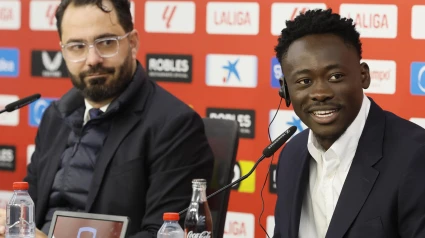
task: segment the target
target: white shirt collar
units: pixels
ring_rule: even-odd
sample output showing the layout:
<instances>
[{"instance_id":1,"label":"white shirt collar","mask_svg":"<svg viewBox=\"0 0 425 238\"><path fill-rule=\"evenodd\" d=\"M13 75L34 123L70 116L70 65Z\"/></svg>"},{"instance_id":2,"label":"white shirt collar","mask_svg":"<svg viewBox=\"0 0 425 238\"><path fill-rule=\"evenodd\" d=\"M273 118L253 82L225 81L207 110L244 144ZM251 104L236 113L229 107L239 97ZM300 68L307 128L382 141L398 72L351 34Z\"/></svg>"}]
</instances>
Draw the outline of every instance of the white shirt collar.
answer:
<instances>
[{"instance_id":1,"label":"white shirt collar","mask_svg":"<svg viewBox=\"0 0 425 238\"><path fill-rule=\"evenodd\" d=\"M85 107L84 120L83 125L85 125L90 119L89 110L93 108L93 106L85 99L84 98L85 103ZM100 108L101 111L106 112L107 108L109 107L110 103L108 103L108 104Z\"/></svg>"},{"instance_id":2,"label":"white shirt collar","mask_svg":"<svg viewBox=\"0 0 425 238\"><path fill-rule=\"evenodd\" d=\"M369 112L370 106L370 101L364 93L361 109L358 114L354 120L344 133L333 143L329 150L325 152L319 144L316 138L311 130L309 130L309 133L307 145L309 151L313 158L320 164L322 164L322 154L330 154L340 159L338 160L344 160L346 157L348 161L349 160L345 166L350 166L353 158L346 155L354 155L357 148L358 142L362 133Z\"/></svg>"}]
</instances>

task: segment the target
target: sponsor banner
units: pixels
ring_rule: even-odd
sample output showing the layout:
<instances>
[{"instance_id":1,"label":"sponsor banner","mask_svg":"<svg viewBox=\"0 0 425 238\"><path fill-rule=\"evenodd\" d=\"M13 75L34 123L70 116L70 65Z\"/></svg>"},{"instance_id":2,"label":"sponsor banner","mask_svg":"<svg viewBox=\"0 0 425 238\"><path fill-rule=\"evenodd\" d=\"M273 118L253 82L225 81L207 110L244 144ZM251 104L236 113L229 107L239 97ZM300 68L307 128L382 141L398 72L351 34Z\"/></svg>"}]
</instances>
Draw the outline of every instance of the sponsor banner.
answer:
<instances>
[{"instance_id":1,"label":"sponsor banner","mask_svg":"<svg viewBox=\"0 0 425 238\"><path fill-rule=\"evenodd\" d=\"M18 48L0 48L0 77L18 77L20 68L19 65L19 52L20 52Z\"/></svg>"},{"instance_id":2,"label":"sponsor banner","mask_svg":"<svg viewBox=\"0 0 425 238\"><path fill-rule=\"evenodd\" d=\"M379 60L365 59L364 61L369 65L370 71L371 82L369 88L364 90L365 93L386 94L394 94L396 91L396 62L391 60Z\"/></svg>"},{"instance_id":3,"label":"sponsor banner","mask_svg":"<svg viewBox=\"0 0 425 238\"><path fill-rule=\"evenodd\" d=\"M149 33L174 33L193 34L195 31L195 3L187 1L145 1L145 31Z\"/></svg>"},{"instance_id":4,"label":"sponsor banner","mask_svg":"<svg viewBox=\"0 0 425 238\"><path fill-rule=\"evenodd\" d=\"M274 232L275 222L274 216L267 216L266 223L266 230L269 236L272 237L273 237ZM268 237L267 236L266 234L266 237L267 238L270 238Z\"/></svg>"},{"instance_id":5,"label":"sponsor banner","mask_svg":"<svg viewBox=\"0 0 425 238\"><path fill-rule=\"evenodd\" d=\"M274 140L290 127L292 126L296 126L297 130L294 134L288 141L289 141L297 134L302 131L306 129L307 127L299 118L295 113L293 110L279 110L277 114L276 115L276 110L271 110L269 113L269 123L270 123L274 117L274 119L271 125L270 126L270 136L272 141Z\"/></svg>"},{"instance_id":6,"label":"sponsor banner","mask_svg":"<svg viewBox=\"0 0 425 238\"><path fill-rule=\"evenodd\" d=\"M206 113L207 117L217 119L236 120L239 124L239 136L242 138L255 138L255 111L253 110L231 109L217 108L208 108Z\"/></svg>"},{"instance_id":7,"label":"sponsor banner","mask_svg":"<svg viewBox=\"0 0 425 238\"><path fill-rule=\"evenodd\" d=\"M19 116L20 110L13 110L15 111L0 114L0 126L17 126L19 123ZM18 100L20 98L16 95L4 95L0 94L0 108L5 108L5 106L9 104Z\"/></svg>"},{"instance_id":8,"label":"sponsor banner","mask_svg":"<svg viewBox=\"0 0 425 238\"><path fill-rule=\"evenodd\" d=\"M255 193L255 189L256 171L254 169L253 173L244 180L237 184L231 187L232 190L236 190L240 192L247 193ZM255 163L251 161L250 161L241 160L236 162L234 169L234 176L232 180L232 182L247 174L253 167Z\"/></svg>"},{"instance_id":9,"label":"sponsor banner","mask_svg":"<svg viewBox=\"0 0 425 238\"><path fill-rule=\"evenodd\" d=\"M411 27L411 38L421 40L425 39L425 26L424 28L423 24L425 21L425 5L414 5L412 8Z\"/></svg>"},{"instance_id":10,"label":"sponsor banner","mask_svg":"<svg viewBox=\"0 0 425 238\"><path fill-rule=\"evenodd\" d=\"M360 34L361 38L397 38L398 10L397 5L385 4L341 4L339 13L344 17L351 18L356 25L356 29Z\"/></svg>"},{"instance_id":11,"label":"sponsor banner","mask_svg":"<svg viewBox=\"0 0 425 238\"><path fill-rule=\"evenodd\" d=\"M0 170L13 171L15 171L16 165L16 147L14 146L4 145L0 145Z\"/></svg>"},{"instance_id":12,"label":"sponsor banner","mask_svg":"<svg viewBox=\"0 0 425 238\"><path fill-rule=\"evenodd\" d=\"M425 94L425 62L412 62L411 64L410 79L410 91L412 95L417 95L424 96Z\"/></svg>"},{"instance_id":13,"label":"sponsor banner","mask_svg":"<svg viewBox=\"0 0 425 238\"><path fill-rule=\"evenodd\" d=\"M276 178L277 166L276 164L272 164L270 167L269 174L269 189L270 193L275 194L277 193Z\"/></svg>"},{"instance_id":14,"label":"sponsor banner","mask_svg":"<svg viewBox=\"0 0 425 238\"><path fill-rule=\"evenodd\" d=\"M174 82L192 83L192 55L188 55L154 54L146 54L146 63L147 73L149 77L153 80L157 81Z\"/></svg>"},{"instance_id":15,"label":"sponsor banner","mask_svg":"<svg viewBox=\"0 0 425 238\"><path fill-rule=\"evenodd\" d=\"M21 27L21 4L20 0L8 0L6 1L0 1L0 30L19 30Z\"/></svg>"},{"instance_id":16,"label":"sponsor banner","mask_svg":"<svg viewBox=\"0 0 425 238\"><path fill-rule=\"evenodd\" d=\"M0 209L6 209L6 206L11 198L13 194L13 192L11 191L4 190L0 190ZM12 191L12 184L9 186L7 186L11 188Z\"/></svg>"},{"instance_id":17,"label":"sponsor banner","mask_svg":"<svg viewBox=\"0 0 425 238\"><path fill-rule=\"evenodd\" d=\"M38 127L40 123L45 110L46 110L49 105L54 101L58 99L54 98L41 98L36 101L30 104L29 107L29 125L33 127Z\"/></svg>"},{"instance_id":18,"label":"sponsor banner","mask_svg":"<svg viewBox=\"0 0 425 238\"><path fill-rule=\"evenodd\" d=\"M276 2L272 4L271 11L271 34L277 36L281 34L281 32L286 26L285 22L288 20L292 20L301 13L303 13L310 9L327 9L326 3L284 3Z\"/></svg>"},{"instance_id":19,"label":"sponsor banner","mask_svg":"<svg viewBox=\"0 0 425 238\"><path fill-rule=\"evenodd\" d=\"M33 50L31 54L31 75L41 77L50 77L59 78L68 77L68 74L65 62L61 51L39 50Z\"/></svg>"},{"instance_id":20,"label":"sponsor banner","mask_svg":"<svg viewBox=\"0 0 425 238\"><path fill-rule=\"evenodd\" d=\"M257 56L253 55L238 55L216 54L208 54L206 58L206 83L208 86L225 87L250 88L256 88L257 86L258 69L257 68L258 61Z\"/></svg>"},{"instance_id":21,"label":"sponsor banner","mask_svg":"<svg viewBox=\"0 0 425 238\"><path fill-rule=\"evenodd\" d=\"M31 160L31 158L35 150L35 145L28 145L27 148L27 165L30 164Z\"/></svg>"},{"instance_id":22,"label":"sponsor banner","mask_svg":"<svg viewBox=\"0 0 425 238\"><path fill-rule=\"evenodd\" d=\"M207 2L207 23L206 30L208 34L242 35L257 35L259 31L259 4L256 2Z\"/></svg>"},{"instance_id":23,"label":"sponsor banner","mask_svg":"<svg viewBox=\"0 0 425 238\"><path fill-rule=\"evenodd\" d=\"M228 211L226 215L226 218L223 238L254 238L255 236L255 218L253 214L247 213L236 212Z\"/></svg>"},{"instance_id":24,"label":"sponsor banner","mask_svg":"<svg viewBox=\"0 0 425 238\"><path fill-rule=\"evenodd\" d=\"M61 1L58 0L30 0L30 10L29 25L31 30L36 31L56 31L57 29L56 24L56 20L55 16L56 10Z\"/></svg>"},{"instance_id":25,"label":"sponsor banner","mask_svg":"<svg viewBox=\"0 0 425 238\"><path fill-rule=\"evenodd\" d=\"M276 57L273 57L271 60L271 86L274 88L280 88L279 78L283 77L283 74L280 63Z\"/></svg>"},{"instance_id":26,"label":"sponsor banner","mask_svg":"<svg viewBox=\"0 0 425 238\"><path fill-rule=\"evenodd\" d=\"M29 21L30 29L34 31L57 31L56 22L56 18L55 16L56 10L59 5L61 1L59 0L31 0L30 5L30 16ZM132 17L133 22L135 22L135 8L134 1L131 1L130 6L130 10Z\"/></svg>"},{"instance_id":27,"label":"sponsor banner","mask_svg":"<svg viewBox=\"0 0 425 238\"><path fill-rule=\"evenodd\" d=\"M410 121L424 128L425 128L425 118L417 118L413 117L409 119L411 120Z\"/></svg>"}]
</instances>

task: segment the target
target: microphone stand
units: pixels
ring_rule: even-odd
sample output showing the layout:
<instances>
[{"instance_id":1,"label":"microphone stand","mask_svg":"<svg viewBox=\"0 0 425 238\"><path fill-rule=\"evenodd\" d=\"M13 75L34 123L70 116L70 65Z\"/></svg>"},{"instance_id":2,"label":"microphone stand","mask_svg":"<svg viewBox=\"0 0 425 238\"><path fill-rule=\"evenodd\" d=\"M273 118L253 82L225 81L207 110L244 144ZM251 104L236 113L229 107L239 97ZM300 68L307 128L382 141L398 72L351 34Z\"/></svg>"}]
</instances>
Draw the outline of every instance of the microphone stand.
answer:
<instances>
[{"instance_id":1,"label":"microphone stand","mask_svg":"<svg viewBox=\"0 0 425 238\"><path fill-rule=\"evenodd\" d=\"M258 165L266 156L264 155L262 155L254 165L250 171L245 175L231 183L225 186L213 193L206 197L207 200L212 197L219 193L220 193L223 191L245 179L249 176L251 175ZM187 212L188 208L185 209L179 212L179 214L180 216L186 212Z\"/></svg>"}]
</instances>

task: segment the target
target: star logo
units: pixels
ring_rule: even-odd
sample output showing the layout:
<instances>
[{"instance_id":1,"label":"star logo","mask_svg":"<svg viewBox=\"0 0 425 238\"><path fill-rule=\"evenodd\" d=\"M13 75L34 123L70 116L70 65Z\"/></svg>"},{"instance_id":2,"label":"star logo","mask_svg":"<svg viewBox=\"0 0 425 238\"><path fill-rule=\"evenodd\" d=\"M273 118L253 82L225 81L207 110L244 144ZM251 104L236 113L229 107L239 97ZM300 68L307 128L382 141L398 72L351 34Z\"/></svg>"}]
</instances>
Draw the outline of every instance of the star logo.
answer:
<instances>
[{"instance_id":1,"label":"star logo","mask_svg":"<svg viewBox=\"0 0 425 238\"><path fill-rule=\"evenodd\" d=\"M239 58L233 62L233 63L229 61L228 60L228 64L223 66L222 68L227 70L228 72L228 76L223 78L223 82L229 81L232 74L240 81L239 73L238 72L236 68L237 65L239 61Z\"/></svg>"},{"instance_id":2,"label":"star logo","mask_svg":"<svg viewBox=\"0 0 425 238\"><path fill-rule=\"evenodd\" d=\"M303 126L302 128L301 120L299 118L292 116L292 121L287 122L287 125L292 126L296 126L298 131L301 131L299 132L303 131Z\"/></svg>"}]
</instances>

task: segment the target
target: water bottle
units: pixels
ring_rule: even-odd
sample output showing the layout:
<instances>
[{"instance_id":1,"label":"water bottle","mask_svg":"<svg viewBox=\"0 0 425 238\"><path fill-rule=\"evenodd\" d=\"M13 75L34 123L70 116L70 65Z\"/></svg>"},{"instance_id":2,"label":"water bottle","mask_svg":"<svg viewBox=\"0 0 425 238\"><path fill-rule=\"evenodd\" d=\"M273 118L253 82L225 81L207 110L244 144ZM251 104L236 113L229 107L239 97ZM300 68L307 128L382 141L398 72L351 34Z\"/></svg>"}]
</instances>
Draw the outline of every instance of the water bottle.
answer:
<instances>
[{"instance_id":1,"label":"water bottle","mask_svg":"<svg viewBox=\"0 0 425 238\"><path fill-rule=\"evenodd\" d=\"M14 194L13 194L6 207L6 229L5 238L34 238L35 236L34 203L28 193L28 188L29 186L27 182L14 182L13 185Z\"/></svg>"},{"instance_id":2,"label":"water bottle","mask_svg":"<svg viewBox=\"0 0 425 238\"><path fill-rule=\"evenodd\" d=\"M185 234L187 238L212 238L213 236L212 232L213 228L212 217L206 197L206 191L207 183L205 179L193 179L192 182L192 196L190 205L187 212L184 224Z\"/></svg>"},{"instance_id":3,"label":"water bottle","mask_svg":"<svg viewBox=\"0 0 425 238\"><path fill-rule=\"evenodd\" d=\"M178 213L164 213L163 216L164 223L163 224L159 230L157 234L157 238L184 238L184 232L178 222L180 218Z\"/></svg>"}]
</instances>

